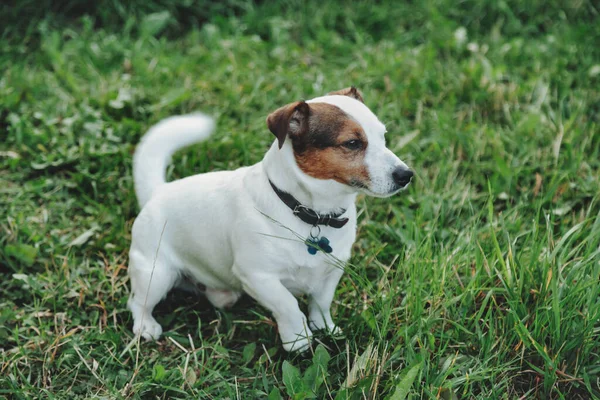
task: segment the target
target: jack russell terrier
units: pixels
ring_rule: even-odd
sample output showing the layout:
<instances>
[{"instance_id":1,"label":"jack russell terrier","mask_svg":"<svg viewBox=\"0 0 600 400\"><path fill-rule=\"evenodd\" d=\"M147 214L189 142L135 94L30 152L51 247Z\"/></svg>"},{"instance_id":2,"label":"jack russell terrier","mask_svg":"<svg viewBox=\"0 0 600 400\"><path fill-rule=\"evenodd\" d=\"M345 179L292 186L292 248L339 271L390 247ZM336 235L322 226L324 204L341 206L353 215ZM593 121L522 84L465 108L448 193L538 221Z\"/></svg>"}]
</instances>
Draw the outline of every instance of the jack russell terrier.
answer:
<instances>
[{"instance_id":1,"label":"jack russell terrier","mask_svg":"<svg viewBox=\"0 0 600 400\"><path fill-rule=\"evenodd\" d=\"M355 199L358 193L381 197L391 196L406 187L410 182L414 172L385 146L385 127L364 103L360 91L352 87L306 101L298 101L279 108L267 117L266 124L276 139L260 163L235 170L205 173L166 183L165 171L173 152L208 138L214 127L213 119L201 114L171 117L151 128L141 141L134 155L133 170L135 189L141 210L133 226L128 272L131 282L131 293L128 304L134 319L133 332L149 340L160 338L162 328L152 315L153 309L173 287L193 283L204 287L204 294L216 308L232 307L244 291L273 313L285 351L305 351L309 346L313 330L325 329L337 332L330 310L336 287L343 273L343 264L349 260L356 231L356 214ZM309 295L308 319L300 309L295 296Z\"/></svg>"}]
</instances>

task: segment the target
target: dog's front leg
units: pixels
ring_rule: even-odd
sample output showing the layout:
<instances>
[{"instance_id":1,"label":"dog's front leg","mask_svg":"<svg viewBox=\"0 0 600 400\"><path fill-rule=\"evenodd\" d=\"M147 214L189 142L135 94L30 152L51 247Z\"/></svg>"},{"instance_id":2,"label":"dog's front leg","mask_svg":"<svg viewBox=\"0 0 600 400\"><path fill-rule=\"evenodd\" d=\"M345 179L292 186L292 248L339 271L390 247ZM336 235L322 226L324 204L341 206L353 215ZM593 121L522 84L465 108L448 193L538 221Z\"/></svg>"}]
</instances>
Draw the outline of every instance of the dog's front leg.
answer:
<instances>
[{"instance_id":1,"label":"dog's front leg","mask_svg":"<svg viewBox=\"0 0 600 400\"><path fill-rule=\"evenodd\" d=\"M304 351L308 349L312 333L308 326L306 317L299 308L296 298L287 290L276 276L264 274L249 274L241 278L244 290L262 305L271 311L277 322L279 331L283 346L286 351Z\"/></svg>"},{"instance_id":2,"label":"dog's front leg","mask_svg":"<svg viewBox=\"0 0 600 400\"><path fill-rule=\"evenodd\" d=\"M318 330L326 329L332 333L341 333L341 331L335 324L332 319L330 309L338 282L343 274L343 270L341 269L335 269L328 274L322 282L315 287L309 298L309 325L311 329Z\"/></svg>"}]
</instances>

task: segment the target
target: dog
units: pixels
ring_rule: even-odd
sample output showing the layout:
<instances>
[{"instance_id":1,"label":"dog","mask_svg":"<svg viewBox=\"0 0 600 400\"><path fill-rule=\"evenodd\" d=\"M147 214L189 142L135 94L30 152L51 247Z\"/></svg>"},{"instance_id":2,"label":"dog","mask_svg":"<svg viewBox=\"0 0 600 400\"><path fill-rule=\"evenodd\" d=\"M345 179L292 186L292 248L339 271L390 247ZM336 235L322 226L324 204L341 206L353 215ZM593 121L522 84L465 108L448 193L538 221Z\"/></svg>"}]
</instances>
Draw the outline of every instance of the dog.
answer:
<instances>
[{"instance_id":1,"label":"dog","mask_svg":"<svg viewBox=\"0 0 600 400\"><path fill-rule=\"evenodd\" d=\"M325 329L331 332L339 332L330 311L336 287L343 273L343 264L349 260L356 233L356 196L360 193L378 197L392 196L407 187L414 174L385 144L386 127L364 103L362 95L354 86L306 101L297 101L277 109L266 118L266 126L276 138L260 163L234 170L205 173L166 183L165 172L172 154L181 148L208 139L214 127L213 119L201 114L171 117L152 127L137 146L133 161L134 186L141 210L133 225L128 271L132 287L128 304L134 320L133 333L149 340L157 340L163 329L151 314L154 308L174 286L200 285L209 301L217 308L231 308L244 292L271 312L276 322L285 351L305 351L310 345L312 331ZM308 318L300 309L295 296L308 295Z\"/></svg>"}]
</instances>

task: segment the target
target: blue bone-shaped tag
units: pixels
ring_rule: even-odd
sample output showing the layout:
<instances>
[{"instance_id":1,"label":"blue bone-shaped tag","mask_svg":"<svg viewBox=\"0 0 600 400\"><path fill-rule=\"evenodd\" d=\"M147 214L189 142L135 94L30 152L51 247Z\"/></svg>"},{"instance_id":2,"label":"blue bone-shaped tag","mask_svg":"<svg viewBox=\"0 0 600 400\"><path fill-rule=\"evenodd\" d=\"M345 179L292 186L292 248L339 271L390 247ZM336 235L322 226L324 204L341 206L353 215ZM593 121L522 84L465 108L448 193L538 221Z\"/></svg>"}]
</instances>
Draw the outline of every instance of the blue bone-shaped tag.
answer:
<instances>
[{"instance_id":1,"label":"blue bone-shaped tag","mask_svg":"<svg viewBox=\"0 0 600 400\"><path fill-rule=\"evenodd\" d=\"M332 248L329 244L329 240L325 237L321 237L318 241L314 238L308 238L305 243L307 244L309 254L314 255L320 250L326 253L332 253Z\"/></svg>"}]
</instances>

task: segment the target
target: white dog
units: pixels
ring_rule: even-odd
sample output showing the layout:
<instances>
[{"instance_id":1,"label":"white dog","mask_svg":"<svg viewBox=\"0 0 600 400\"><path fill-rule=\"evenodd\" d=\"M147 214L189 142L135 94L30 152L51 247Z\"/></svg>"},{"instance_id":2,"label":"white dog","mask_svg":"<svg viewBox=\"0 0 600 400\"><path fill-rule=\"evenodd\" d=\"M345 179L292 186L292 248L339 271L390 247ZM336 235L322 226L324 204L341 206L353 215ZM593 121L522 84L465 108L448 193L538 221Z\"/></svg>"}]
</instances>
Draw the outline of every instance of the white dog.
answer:
<instances>
[{"instance_id":1,"label":"white dog","mask_svg":"<svg viewBox=\"0 0 600 400\"><path fill-rule=\"evenodd\" d=\"M355 197L360 192L379 197L391 196L408 185L413 175L406 165L385 146L385 127L363 102L360 92L352 87L304 102L298 101L280 108L269 115L266 122L276 139L260 163L235 170L200 174L169 183L165 183L165 171L171 155L178 149L209 138L214 126L212 119L201 114L168 118L151 128L142 140L135 153L133 169L136 193L142 209L133 226L129 268L131 293L128 305L134 320L133 332L149 340L159 338L163 330L152 315L153 308L173 287L190 281L205 288L205 294L213 305L220 308L232 306L244 291L270 311L276 320L284 349L288 351L306 350L310 344L311 330L337 330L329 311L336 287L343 273L343 263L349 259L356 229ZM308 320L299 307L295 295L309 295Z\"/></svg>"}]
</instances>

